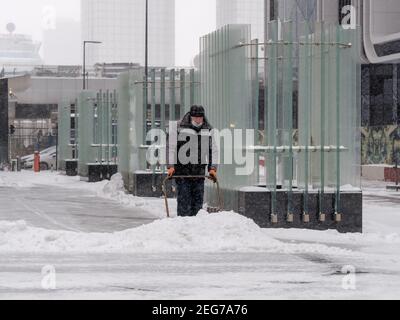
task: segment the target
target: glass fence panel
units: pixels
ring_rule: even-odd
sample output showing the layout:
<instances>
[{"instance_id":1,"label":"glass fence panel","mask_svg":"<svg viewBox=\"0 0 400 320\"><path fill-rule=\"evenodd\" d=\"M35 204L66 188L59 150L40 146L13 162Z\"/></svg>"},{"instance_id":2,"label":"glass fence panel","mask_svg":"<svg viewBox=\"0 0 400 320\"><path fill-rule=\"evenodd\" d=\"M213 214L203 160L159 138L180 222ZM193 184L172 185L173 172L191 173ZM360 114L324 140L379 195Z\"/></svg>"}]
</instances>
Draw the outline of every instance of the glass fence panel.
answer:
<instances>
[{"instance_id":1,"label":"glass fence panel","mask_svg":"<svg viewBox=\"0 0 400 320\"><path fill-rule=\"evenodd\" d=\"M247 164L249 164L250 172L245 172L243 159L247 146L254 145L254 141L246 144L246 133L242 129L255 129L252 89L252 65L250 40L250 27L246 25L228 25L201 38L200 61L201 103L205 108L209 119L214 128L224 130L225 136L221 139L219 148L221 165L219 169L219 174L221 187L224 191L224 201L227 208L233 208L237 199L236 195L228 190L236 190L243 186L255 185L257 181L254 152L247 152ZM207 193L207 201L214 201L212 195L216 193L209 187ZM230 144L230 140L236 132L236 136ZM254 140L254 131L252 131L251 140Z\"/></svg>"}]
</instances>

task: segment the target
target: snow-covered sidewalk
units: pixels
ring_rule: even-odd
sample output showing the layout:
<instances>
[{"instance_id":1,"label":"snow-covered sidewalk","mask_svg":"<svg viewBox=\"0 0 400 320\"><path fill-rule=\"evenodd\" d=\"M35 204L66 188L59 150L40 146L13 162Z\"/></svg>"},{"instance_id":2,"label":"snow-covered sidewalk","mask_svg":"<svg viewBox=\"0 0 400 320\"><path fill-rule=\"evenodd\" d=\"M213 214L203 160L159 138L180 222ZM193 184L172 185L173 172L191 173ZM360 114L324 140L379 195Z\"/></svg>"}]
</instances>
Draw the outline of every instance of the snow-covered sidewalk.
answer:
<instances>
[{"instance_id":1,"label":"snow-covered sidewalk","mask_svg":"<svg viewBox=\"0 0 400 320\"><path fill-rule=\"evenodd\" d=\"M115 298L290 298L381 298L396 298L400 292L400 207L396 193L389 193L374 185L366 185L364 207L364 234L340 234L334 230L325 232L305 230L261 229L251 220L232 212L226 212L210 215L203 211L196 218L180 218L166 219L162 199L145 199L132 197L124 192L121 178L118 174L109 182L90 184L55 173L46 172L37 174L26 171L20 173L0 173L0 298L8 294L12 297ZM57 290L49 293L41 287L41 267L52 264L57 272ZM342 284L348 270L354 271L357 282L354 290L345 290ZM173 212L177 204L170 200Z\"/></svg>"}]
</instances>

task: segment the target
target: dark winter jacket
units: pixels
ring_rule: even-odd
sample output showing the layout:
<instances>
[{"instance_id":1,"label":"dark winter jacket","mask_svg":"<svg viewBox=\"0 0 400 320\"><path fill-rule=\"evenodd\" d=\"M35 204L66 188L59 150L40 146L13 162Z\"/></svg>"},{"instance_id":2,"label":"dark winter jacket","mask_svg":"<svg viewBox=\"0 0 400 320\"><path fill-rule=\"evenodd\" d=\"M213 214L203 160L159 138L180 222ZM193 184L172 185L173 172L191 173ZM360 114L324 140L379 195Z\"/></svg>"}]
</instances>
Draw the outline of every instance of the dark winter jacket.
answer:
<instances>
[{"instance_id":1,"label":"dark winter jacket","mask_svg":"<svg viewBox=\"0 0 400 320\"><path fill-rule=\"evenodd\" d=\"M204 122L202 126L198 127L193 126L192 123L190 113L187 113L181 121L177 122L177 130L171 130L169 138L169 146L168 157L169 167L175 167L175 175L181 175L185 176L189 175L194 176L204 176L206 173L206 167L208 170L217 169L218 155L217 145L210 135L212 127L206 117L204 118ZM194 164L190 162L186 164L182 164L178 156L181 149L183 147L187 144L190 139L197 139L197 160ZM189 135L186 139L186 141L178 141L178 137L180 134ZM208 143L204 146L208 147L206 150L202 150L202 139L208 139ZM190 151L188 150L186 155L190 157Z\"/></svg>"}]
</instances>

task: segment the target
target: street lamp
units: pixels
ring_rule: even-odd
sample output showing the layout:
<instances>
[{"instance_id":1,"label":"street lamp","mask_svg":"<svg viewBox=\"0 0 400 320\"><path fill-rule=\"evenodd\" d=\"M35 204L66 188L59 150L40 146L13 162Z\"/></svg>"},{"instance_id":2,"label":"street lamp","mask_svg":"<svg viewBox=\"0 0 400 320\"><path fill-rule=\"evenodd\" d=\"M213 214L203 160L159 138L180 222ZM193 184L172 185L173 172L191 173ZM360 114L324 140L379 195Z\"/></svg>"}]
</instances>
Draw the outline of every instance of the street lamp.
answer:
<instances>
[{"instance_id":1,"label":"street lamp","mask_svg":"<svg viewBox=\"0 0 400 320\"><path fill-rule=\"evenodd\" d=\"M100 44L103 42L97 41L83 41L83 90L87 89L86 88L86 84L85 80L86 76L86 44Z\"/></svg>"}]
</instances>

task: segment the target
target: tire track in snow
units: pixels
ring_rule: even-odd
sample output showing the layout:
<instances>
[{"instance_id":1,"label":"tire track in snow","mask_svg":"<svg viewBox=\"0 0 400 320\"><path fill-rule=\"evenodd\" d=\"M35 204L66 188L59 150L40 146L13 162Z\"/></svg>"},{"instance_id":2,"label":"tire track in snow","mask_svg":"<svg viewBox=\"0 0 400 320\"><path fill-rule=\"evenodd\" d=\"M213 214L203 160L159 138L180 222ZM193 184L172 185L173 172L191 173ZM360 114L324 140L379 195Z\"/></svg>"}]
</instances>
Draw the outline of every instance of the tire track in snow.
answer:
<instances>
[{"instance_id":1,"label":"tire track in snow","mask_svg":"<svg viewBox=\"0 0 400 320\"><path fill-rule=\"evenodd\" d=\"M14 200L25 208L25 209L34 214L42 219L47 221L56 226L68 231L80 232L84 231L71 227L59 222L41 210L31 205L29 207L21 198L19 199L15 196L13 196Z\"/></svg>"}]
</instances>

